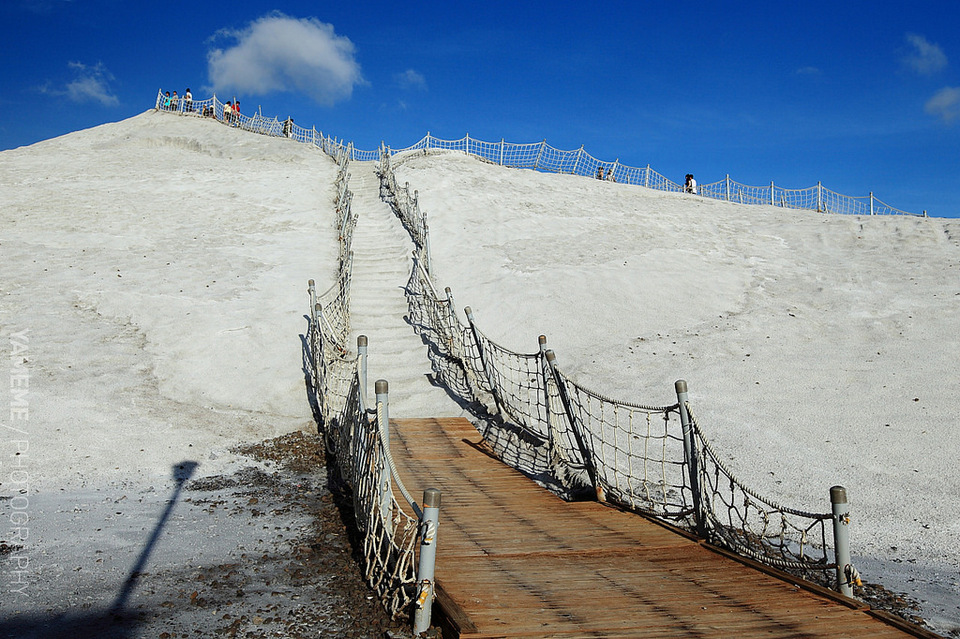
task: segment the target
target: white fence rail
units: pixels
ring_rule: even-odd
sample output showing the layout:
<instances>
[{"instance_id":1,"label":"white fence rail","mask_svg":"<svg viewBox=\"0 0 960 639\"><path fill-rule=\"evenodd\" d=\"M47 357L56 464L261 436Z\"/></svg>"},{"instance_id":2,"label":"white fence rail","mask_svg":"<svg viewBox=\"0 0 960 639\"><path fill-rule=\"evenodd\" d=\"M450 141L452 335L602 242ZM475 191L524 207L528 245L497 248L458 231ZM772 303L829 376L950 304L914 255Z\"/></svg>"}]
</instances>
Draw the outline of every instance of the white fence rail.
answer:
<instances>
[{"instance_id":1,"label":"white fence rail","mask_svg":"<svg viewBox=\"0 0 960 639\"><path fill-rule=\"evenodd\" d=\"M265 135L290 138L300 142L314 144L333 156L338 148L349 149L349 159L355 161L380 161L384 152L396 155L411 151L448 150L460 151L502 166L603 178L618 182L669 192L683 192L684 186L651 169L649 164L645 167L632 167L595 158L582 148L574 150L560 150L544 141L536 143L487 142L466 136L458 140L445 140L428 134L413 145L397 150L384 145L372 151L359 150L314 128L308 129L299 126L290 119L265 118L259 113L250 116L235 112L225 115L224 105L214 96L206 100L186 102L182 97L174 101L167 98L162 90L158 92L155 108L187 115L213 118L228 125ZM734 181L727 175L721 181L698 185L698 195L708 198L753 205L767 205L829 213L859 215L890 215L927 216L927 211L917 214L895 208L876 198L872 192L865 196L847 196L826 188L822 184L800 189L789 189L771 184L764 186L753 186Z\"/></svg>"}]
</instances>

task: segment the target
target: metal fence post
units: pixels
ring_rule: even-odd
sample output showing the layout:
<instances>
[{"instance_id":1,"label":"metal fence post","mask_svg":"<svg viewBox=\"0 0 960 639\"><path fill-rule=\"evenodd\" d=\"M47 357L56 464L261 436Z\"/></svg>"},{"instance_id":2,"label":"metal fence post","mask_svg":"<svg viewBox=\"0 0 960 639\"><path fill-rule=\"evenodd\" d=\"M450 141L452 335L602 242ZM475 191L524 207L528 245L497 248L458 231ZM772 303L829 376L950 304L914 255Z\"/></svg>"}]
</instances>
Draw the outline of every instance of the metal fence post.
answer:
<instances>
[{"instance_id":1,"label":"metal fence post","mask_svg":"<svg viewBox=\"0 0 960 639\"><path fill-rule=\"evenodd\" d=\"M694 515L697 534L702 537L706 538L706 527L703 515L702 502L699 484L698 458L695 439L686 405L688 401L688 388L685 380L677 380L674 385L677 394L682 430L685 462L687 463L690 484L694 508Z\"/></svg>"},{"instance_id":2,"label":"metal fence post","mask_svg":"<svg viewBox=\"0 0 960 639\"><path fill-rule=\"evenodd\" d=\"M367 372L368 338L365 334L357 337L357 347L358 355L360 360L359 373L360 394L365 408L367 405Z\"/></svg>"},{"instance_id":3,"label":"metal fence post","mask_svg":"<svg viewBox=\"0 0 960 639\"><path fill-rule=\"evenodd\" d=\"M454 299L452 295L452 291L450 287L446 287L445 290L447 306L449 315L449 319L451 323L451 328L456 326L457 324L456 312L454 304Z\"/></svg>"},{"instance_id":4,"label":"metal fence post","mask_svg":"<svg viewBox=\"0 0 960 639\"><path fill-rule=\"evenodd\" d=\"M310 306L312 310L315 306L316 302L315 281L311 278L308 282L308 290Z\"/></svg>"},{"instance_id":5,"label":"metal fence post","mask_svg":"<svg viewBox=\"0 0 960 639\"><path fill-rule=\"evenodd\" d=\"M435 567L439 513L441 501L441 491L431 488L425 490L423 494L423 515L420 533L421 539L417 578L420 589L415 610L413 631L414 635L419 635L429 629L432 615L432 604L435 597Z\"/></svg>"},{"instance_id":6,"label":"metal fence post","mask_svg":"<svg viewBox=\"0 0 960 639\"><path fill-rule=\"evenodd\" d=\"M482 344L480 340L471 307L467 306L464 310L477 351L481 366L483 370L485 378L490 388L490 392L494 400L498 414L502 416L506 414L499 395L491 369L488 365Z\"/></svg>"},{"instance_id":7,"label":"metal fence post","mask_svg":"<svg viewBox=\"0 0 960 639\"><path fill-rule=\"evenodd\" d=\"M377 417L380 421L379 426L381 435L385 441L383 445L389 447L389 417L388 394L388 384L386 380L380 379L375 382ZM389 534L392 534L392 513L391 502L392 494L390 472L383 460L380 469L381 477L379 489L381 514L385 526Z\"/></svg>"},{"instance_id":8,"label":"metal fence post","mask_svg":"<svg viewBox=\"0 0 960 639\"><path fill-rule=\"evenodd\" d=\"M853 597L853 584L859 582L859 577L851 561L849 542L849 526L850 522L846 491L843 486L833 486L830 490L830 497L832 509L833 528L835 551L835 556L838 590L842 594L849 597Z\"/></svg>"},{"instance_id":9,"label":"metal fence post","mask_svg":"<svg viewBox=\"0 0 960 639\"><path fill-rule=\"evenodd\" d=\"M598 473L593 454L578 427L567 390L558 373L558 367L555 354L552 350L548 349L543 352L545 358L556 383L558 394L565 413L569 422L572 433L582 459L591 484L595 492L598 501L605 502L605 491L599 480Z\"/></svg>"},{"instance_id":10,"label":"metal fence post","mask_svg":"<svg viewBox=\"0 0 960 639\"><path fill-rule=\"evenodd\" d=\"M579 150L578 150L576 159L573 168L571 172L573 174L578 174L578 169L582 155L583 155L584 147L582 144Z\"/></svg>"}]
</instances>

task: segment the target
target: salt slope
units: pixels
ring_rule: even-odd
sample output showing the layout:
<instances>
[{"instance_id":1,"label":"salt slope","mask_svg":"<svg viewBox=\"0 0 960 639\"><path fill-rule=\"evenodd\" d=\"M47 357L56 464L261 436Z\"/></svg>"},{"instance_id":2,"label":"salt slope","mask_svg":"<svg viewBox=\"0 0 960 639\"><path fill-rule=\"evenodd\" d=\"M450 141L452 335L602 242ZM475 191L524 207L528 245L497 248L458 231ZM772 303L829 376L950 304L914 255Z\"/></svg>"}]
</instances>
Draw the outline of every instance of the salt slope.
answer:
<instances>
[{"instance_id":1,"label":"salt slope","mask_svg":"<svg viewBox=\"0 0 960 639\"><path fill-rule=\"evenodd\" d=\"M0 331L4 356L9 354L8 335L29 330L29 439L32 489L40 492L138 477L148 481L169 477L171 464L187 459L201 461L201 473L221 470L232 444L312 426L305 390L299 335L305 332L306 282L313 276L322 291L333 282L336 252L333 212L335 164L315 149L284 139L266 138L198 118L179 118L149 111L139 116L0 154L0 249L3 255Z\"/></svg>"},{"instance_id":2,"label":"salt slope","mask_svg":"<svg viewBox=\"0 0 960 639\"><path fill-rule=\"evenodd\" d=\"M781 503L820 512L829 511L829 486L845 484L852 504L854 559L867 579L921 599L926 617L942 629L960 628L960 473L955 472L960 423L960 220L895 217L848 217L734 204L563 175L502 168L456 153L401 156L396 175L419 191L420 203L429 220L436 285L451 287L459 306L472 305L481 330L504 346L522 352L536 352L538 335L543 332L565 370L590 389L631 402L662 404L676 402L673 381L686 378L701 427L745 483Z\"/></svg>"}]
</instances>

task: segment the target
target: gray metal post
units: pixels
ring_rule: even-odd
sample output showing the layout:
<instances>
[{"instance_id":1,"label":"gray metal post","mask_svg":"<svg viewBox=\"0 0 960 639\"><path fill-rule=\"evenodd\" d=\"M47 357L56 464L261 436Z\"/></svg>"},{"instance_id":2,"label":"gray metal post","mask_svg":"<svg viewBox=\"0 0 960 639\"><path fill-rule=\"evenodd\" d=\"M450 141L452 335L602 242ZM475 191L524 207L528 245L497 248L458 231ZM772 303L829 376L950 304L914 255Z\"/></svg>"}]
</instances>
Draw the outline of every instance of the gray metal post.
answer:
<instances>
[{"instance_id":1,"label":"gray metal post","mask_svg":"<svg viewBox=\"0 0 960 639\"><path fill-rule=\"evenodd\" d=\"M368 344L368 338L365 334L357 337L357 349L360 361L359 364L359 374L360 394L364 404L365 409L367 406L367 378L368 370L367 366Z\"/></svg>"},{"instance_id":2,"label":"gray metal post","mask_svg":"<svg viewBox=\"0 0 960 639\"><path fill-rule=\"evenodd\" d=\"M497 409L498 414L502 415L506 414L502 405L498 390L487 363L484 349L479 337L471 307L467 306L464 310L471 332L484 373Z\"/></svg>"},{"instance_id":3,"label":"gray metal post","mask_svg":"<svg viewBox=\"0 0 960 639\"><path fill-rule=\"evenodd\" d=\"M425 213L420 212L420 216L422 221L423 234L424 254L426 265L426 270L428 275L433 276L432 271L432 260L430 244L430 235Z\"/></svg>"},{"instance_id":4,"label":"gray metal post","mask_svg":"<svg viewBox=\"0 0 960 639\"><path fill-rule=\"evenodd\" d=\"M315 282L312 278L308 282L308 292L310 300L310 308L312 309L315 307L316 301Z\"/></svg>"},{"instance_id":5,"label":"gray metal post","mask_svg":"<svg viewBox=\"0 0 960 639\"><path fill-rule=\"evenodd\" d=\"M875 215L874 199L874 195L872 191L871 191L869 195L870 201L870 215Z\"/></svg>"},{"instance_id":6,"label":"gray metal post","mask_svg":"<svg viewBox=\"0 0 960 639\"><path fill-rule=\"evenodd\" d=\"M316 388L317 378L318 340L319 336L318 315L318 305L316 301L315 281L311 278L308 282L308 291L310 302L310 332L309 339L310 355L312 359L311 367L312 380Z\"/></svg>"},{"instance_id":7,"label":"gray metal post","mask_svg":"<svg viewBox=\"0 0 960 639\"><path fill-rule=\"evenodd\" d=\"M706 527L703 515L701 494L699 484L698 458L695 439L693 435L692 426L686 406L688 399L688 388L685 380L677 380L674 386L677 394L683 438L684 454L688 469L690 485L693 501L696 530L699 536L706 538Z\"/></svg>"},{"instance_id":8,"label":"gray metal post","mask_svg":"<svg viewBox=\"0 0 960 639\"><path fill-rule=\"evenodd\" d=\"M452 291L450 287L446 287L445 290L446 298L450 321L451 331L457 326L457 320L454 299L452 295Z\"/></svg>"},{"instance_id":9,"label":"gray metal post","mask_svg":"<svg viewBox=\"0 0 960 639\"><path fill-rule=\"evenodd\" d=\"M379 425L384 447L389 447L389 417L388 394L388 384L386 380L380 379L375 382L375 388L377 408L377 414L380 421ZM380 467L381 479L379 488L380 496L381 514L387 531L392 533L392 493L390 472L384 459Z\"/></svg>"},{"instance_id":10,"label":"gray metal post","mask_svg":"<svg viewBox=\"0 0 960 639\"><path fill-rule=\"evenodd\" d=\"M858 580L856 573L851 561L849 542L849 526L850 522L846 491L843 486L833 486L830 490L830 496L833 519L833 528L838 589L841 594L849 597L853 597L853 583Z\"/></svg>"},{"instance_id":11,"label":"gray metal post","mask_svg":"<svg viewBox=\"0 0 960 639\"><path fill-rule=\"evenodd\" d=\"M770 190L771 188L770 197L770 204L772 207L775 203L775 188L774 181L771 181L771 183Z\"/></svg>"},{"instance_id":12,"label":"gray metal post","mask_svg":"<svg viewBox=\"0 0 960 639\"><path fill-rule=\"evenodd\" d=\"M439 513L441 501L441 491L431 488L425 490L423 494L423 514L420 533L421 542L417 578L420 590L416 604L413 629L414 635L418 635L429 629L431 621L432 605L435 595L435 567Z\"/></svg>"},{"instance_id":13,"label":"gray metal post","mask_svg":"<svg viewBox=\"0 0 960 639\"><path fill-rule=\"evenodd\" d=\"M555 354L551 349L544 350L544 355L557 386L558 394L569 422L572 433L582 459L591 484L595 491L598 501L605 502L605 492L599 481L594 457L577 425L567 390L558 373L558 367Z\"/></svg>"}]
</instances>

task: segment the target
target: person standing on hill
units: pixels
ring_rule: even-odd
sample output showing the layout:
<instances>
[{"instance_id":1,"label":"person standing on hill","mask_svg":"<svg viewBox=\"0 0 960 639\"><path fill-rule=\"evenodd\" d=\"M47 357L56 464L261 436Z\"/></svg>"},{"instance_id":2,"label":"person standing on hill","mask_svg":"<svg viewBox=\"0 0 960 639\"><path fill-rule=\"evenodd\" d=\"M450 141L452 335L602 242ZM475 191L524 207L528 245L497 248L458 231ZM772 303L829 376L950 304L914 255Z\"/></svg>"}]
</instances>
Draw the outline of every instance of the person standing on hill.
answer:
<instances>
[{"instance_id":1,"label":"person standing on hill","mask_svg":"<svg viewBox=\"0 0 960 639\"><path fill-rule=\"evenodd\" d=\"M183 97L184 109L185 112L192 112L192 94L190 88L187 88Z\"/></svg>"},{"instance_id":2,"label":"person standing on hill","mask_svg":"<svg viewBox=\"0 0 960 639\"><path fill-rule=\"evenodd\" d=\"M228 101L223 108L223 122L229 125L232 118L232 104Z\"/></svg>"},{"instance_id":3,"label":"person standing on hill","mask_svg":"<svg viewBox=\"0 0 960 639\"><path fill-rule=\"evenodd\" d=\"M684 187L684 192L693 194L697 194L697 183L692 174L687 174L686 177Z\"/></svg>"}]
</instances>

